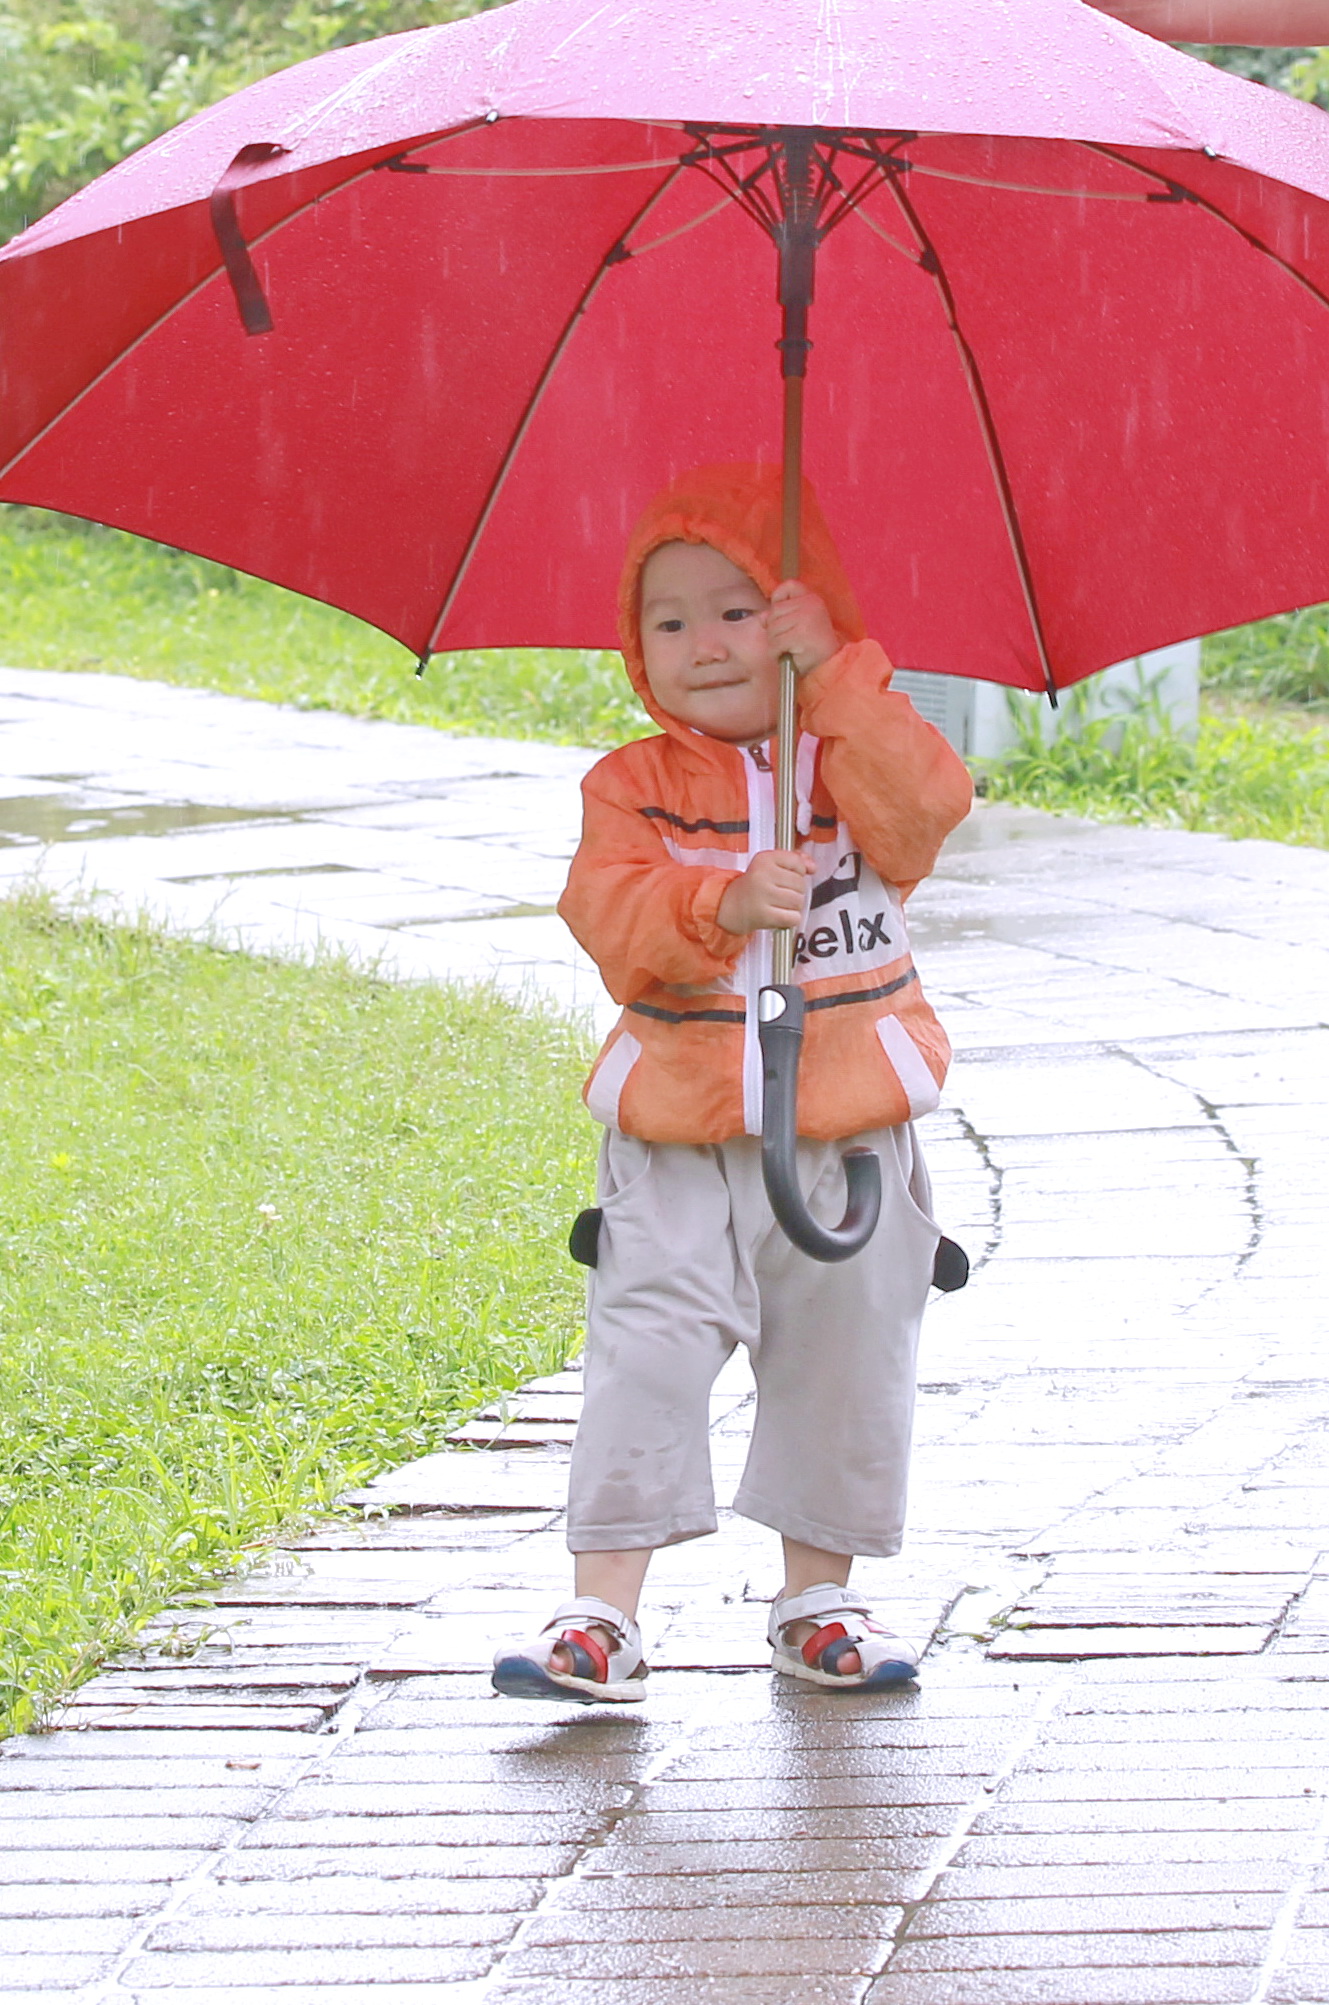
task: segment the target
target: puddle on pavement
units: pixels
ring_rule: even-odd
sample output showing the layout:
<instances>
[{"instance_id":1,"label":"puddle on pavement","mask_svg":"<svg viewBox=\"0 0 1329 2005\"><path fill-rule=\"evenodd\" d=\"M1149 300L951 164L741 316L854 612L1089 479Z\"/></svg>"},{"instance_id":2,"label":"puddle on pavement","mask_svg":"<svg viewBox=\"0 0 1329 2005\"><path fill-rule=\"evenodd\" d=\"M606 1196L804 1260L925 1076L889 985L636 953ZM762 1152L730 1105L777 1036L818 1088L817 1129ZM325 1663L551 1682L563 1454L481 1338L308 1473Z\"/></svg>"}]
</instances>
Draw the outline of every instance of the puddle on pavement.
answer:
<instances>
[{"instance_id":1,"label":"puddle on pavement","mask_svg":"<svg viewBox=\"0 0 1329 2005\"><path fill-rule=\"evenodd\" d=\"M311 865L277 865L245 869L235 869L166 877L163 881L183 885L218 882L233 882L250 879L303 877L339 874L366 874L357 867L334 862L325 862Z\"/></svg>"},{"instance_id":2,"label":"puddle on pavement","mask_svg":"<svg viewBox=\"0 0 1329 2005\"><path fill-rule=\"evenodd\" d=\"M208 828L243 822L291 822L300 817L267 807L258 809L195 803L164 803L126 800L103 805L68 793L0 799L0 846L41 845L115 837L169 834L188 829Z\"/></svg>"},{"instance_id":3,"label":"puddle on pavement","mask_svg":"<svg viewBox=\"0 0 1329 2005\"><path fill-rule=\"evenodd\" d=\"M460 913L418 914L406 919L370 921L378 930L408 932L428 926L456 925L505 919L547 916L557 912L556 905L515 904L492 908L482 908Z\"/></svg>"}]
</instances>

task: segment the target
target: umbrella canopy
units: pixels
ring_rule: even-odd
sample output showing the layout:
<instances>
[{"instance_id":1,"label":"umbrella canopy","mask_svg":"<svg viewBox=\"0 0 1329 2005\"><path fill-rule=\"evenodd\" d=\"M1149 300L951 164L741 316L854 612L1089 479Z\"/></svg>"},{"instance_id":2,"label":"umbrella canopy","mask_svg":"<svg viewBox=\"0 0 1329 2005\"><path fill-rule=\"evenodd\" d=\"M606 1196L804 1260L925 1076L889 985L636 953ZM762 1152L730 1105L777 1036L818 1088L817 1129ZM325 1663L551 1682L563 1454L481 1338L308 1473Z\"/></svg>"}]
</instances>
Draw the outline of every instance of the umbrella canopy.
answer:
<instances>
[{"instance_id":1,"label":"umbrella canopy","mask_svg":"<svg viewBox=\"0 0 1329 2005\"><path fill-rule=\"evenodd\" d=\"M257 84L144 149L0 251L0 498L67 510L187 548L345 608L421 652L485 644L613 645L614 582L627 531L648 497L697 463L780 457L775 252L785 197L769 128L815 128L818 234L805 461L873 631L900 665L1040 688L1178 638L1329 596L1329 131L1323 113L1204 66L1072 0L731 0L516 0L470 20L337 51Z\"/></svg>"}]
</instances>

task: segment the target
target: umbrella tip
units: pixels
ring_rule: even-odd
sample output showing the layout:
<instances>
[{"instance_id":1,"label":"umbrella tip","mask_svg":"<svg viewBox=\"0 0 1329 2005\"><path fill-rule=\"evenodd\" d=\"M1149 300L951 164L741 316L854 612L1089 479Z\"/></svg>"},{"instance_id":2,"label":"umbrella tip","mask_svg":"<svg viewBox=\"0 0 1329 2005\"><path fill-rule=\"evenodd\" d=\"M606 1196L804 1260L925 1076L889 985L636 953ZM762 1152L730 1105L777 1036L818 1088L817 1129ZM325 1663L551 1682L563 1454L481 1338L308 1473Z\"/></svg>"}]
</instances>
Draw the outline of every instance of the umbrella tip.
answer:
<instances>
[{"instance_id":1,"label":"umbrella tip","mask_svg":"<svg viewBox=\"0 0 1329 2005\"><path fill-rule=\"evenodd\" d=\"M423 678L431 658L430 652L426 650L419 655L414 673L417 679Z\"/></svg>"}]
</instances>

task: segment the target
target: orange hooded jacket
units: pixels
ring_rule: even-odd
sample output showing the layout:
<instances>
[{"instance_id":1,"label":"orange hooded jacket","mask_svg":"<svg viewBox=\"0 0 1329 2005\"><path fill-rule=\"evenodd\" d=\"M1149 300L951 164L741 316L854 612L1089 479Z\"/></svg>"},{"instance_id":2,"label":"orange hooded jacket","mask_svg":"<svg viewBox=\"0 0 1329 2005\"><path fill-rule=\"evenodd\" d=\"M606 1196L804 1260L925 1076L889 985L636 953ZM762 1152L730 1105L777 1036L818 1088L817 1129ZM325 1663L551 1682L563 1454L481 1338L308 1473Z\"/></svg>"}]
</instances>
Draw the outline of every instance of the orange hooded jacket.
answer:
<instances>
[{"instance_id":1,"label":"orange hooded jacket","mask_svg":"<svg viewBox=\"0 0 1329 2005\"><path fill-rule=\"evenodd\" d=\"M627 744L597 763L583 781L584 827L559 911L624 1009L587 1082L584 1098L596 1119L646 1140L703 1144L761 1132L762 1086L755 999L772 974L770 934L734 935L715 920L722 893L758 851L774 847L774 780L765 748L746 749L701 734L657 709L646 680L638 615L641 569L652 550L674 540L710 544L746 572L768 597L779 581L780 477L777 469L725 465L687 475L652 504L631 537L620 585L619 629L628 676L664 734ZM950 1046L921 990L904 926L903 901L934 864L944 837L967 814L973 790L963 762L902 695L890 693L891 667L881 647L864 637L861 617L812 492L804 485L802 580L826 602L842 648L799 681L798 822L801 845L816 862L794 972L806 991L806 1027L798 1101L798 1133L826 1140L903 1122L936 1106Z\"/></svg>"}]
</instances>

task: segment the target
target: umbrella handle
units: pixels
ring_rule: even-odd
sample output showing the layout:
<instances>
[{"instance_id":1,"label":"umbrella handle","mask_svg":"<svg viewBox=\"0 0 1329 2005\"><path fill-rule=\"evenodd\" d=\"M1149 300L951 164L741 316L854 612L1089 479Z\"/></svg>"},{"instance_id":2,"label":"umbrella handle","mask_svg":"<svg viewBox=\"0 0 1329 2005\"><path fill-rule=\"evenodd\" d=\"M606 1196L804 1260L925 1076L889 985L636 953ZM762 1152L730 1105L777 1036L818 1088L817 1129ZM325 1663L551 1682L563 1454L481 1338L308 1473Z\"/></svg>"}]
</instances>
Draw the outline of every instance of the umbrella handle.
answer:
<instances>
[{"instance_id":1,"label":"umbrella handle","mask_svg":"<svg viewBox=\"0 0 1329 2005\"><path fill-rule=\"evenodd\" d=\"M823 1226L810 1212L799 1185L796 1162L796 1111L798 1063L803 1034L804 998L799 984L765 986L759 994L759 1036L763 1061L764 1089L762 1160L764 1182L776 1219L791 1242L810 1257L826 1264L846 1260L862 1249L876 1228L881 1207L881 1172L878 1157L868 1149L852 1148L843 1156L848 1202L838 1227Z\"/></svg>"}]
</instances>

